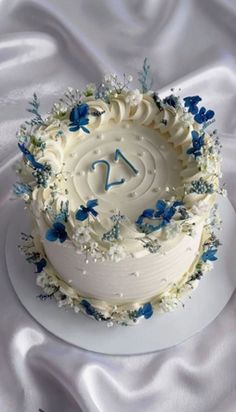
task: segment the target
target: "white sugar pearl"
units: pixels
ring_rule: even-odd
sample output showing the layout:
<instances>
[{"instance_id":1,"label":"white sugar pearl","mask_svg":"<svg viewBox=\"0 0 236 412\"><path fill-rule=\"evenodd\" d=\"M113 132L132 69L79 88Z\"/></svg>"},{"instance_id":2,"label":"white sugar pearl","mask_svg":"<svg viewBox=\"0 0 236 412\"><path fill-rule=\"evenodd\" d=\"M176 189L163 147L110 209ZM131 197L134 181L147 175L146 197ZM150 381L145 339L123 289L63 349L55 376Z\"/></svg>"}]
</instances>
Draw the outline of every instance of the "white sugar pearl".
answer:
<instances>
[{"instance_id":1,"label":"white sugar pearl","mask_svg":"<svg viewBox=\"0 0 236 412\"><path fill-rule=\"evenodd\" d=\"M82 274L85 275L87 274L87 271L86 270L82 270Z\"/></svg>"},{"instance_id":2,"label":"white sugar pearl","mask_svg":"<svg viewBox=\"0 0 236 412\"><path fill-rule=\"evenodd\" d=\"M112 321L108 321L110 322L106 322L108 323L106 324L108 328L113 327L114 323Z\"/></svg>"},{"instance_id":3,"label":"white sugar pearl","mask_svg":"<svg viewBox=\"0 0 236 412\"><path fill-rule=\"evenodd\" d=\"M104 139L104 135L103 134L99 134L95 137L97 137L97 139L103 140Z\"/></svg>"},{"instance_id":4,"label":"white sugar pearl","mask_svg":"<svg viewBox=\"0 0 236 412\"><path fill-rule=\"evenodd\" d=\"M146 152L141 151L143 152L139 152L136 154L140 157L143 157L145 153Z\"/></svg>"},{"instance_id":5,"label":"white sugar pearl","mask_svg":"<svg viewBox=\"0 0 236 412\"><path fill-rule=\"evenodd\" d=\"M141 274L137 271L133 272L132 271L131 276L139 277L140 275Z\"/></svg>"},{"instance_id":6,"label":"white sugar pearl","mask_svg":"<svg viewBox=\"0 0 236 412\"><path fill-rule=\"evenodd\" d=\"M133 198L137 196L137 192L131 192L129 195L129 197Z\"/></svg>"},{"instance_id":7,"label":"white sugar pearl","mask_svg":"<svg viewBox=\"0 0 236 412\"><path fill-rule=\"evenodd\" d=\"M130 124L129 123L125 123L123 127L127 129L131 128L130 127Z\"/></svg>"}]
</instances>

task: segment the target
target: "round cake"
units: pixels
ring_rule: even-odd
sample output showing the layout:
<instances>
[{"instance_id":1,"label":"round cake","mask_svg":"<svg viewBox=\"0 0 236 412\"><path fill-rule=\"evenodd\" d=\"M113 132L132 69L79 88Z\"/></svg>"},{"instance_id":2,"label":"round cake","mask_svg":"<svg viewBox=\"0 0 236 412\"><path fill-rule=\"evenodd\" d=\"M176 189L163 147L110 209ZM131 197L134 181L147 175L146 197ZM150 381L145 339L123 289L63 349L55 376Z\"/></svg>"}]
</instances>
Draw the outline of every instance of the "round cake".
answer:
<instances>
[{"instance_id":1,"label":"round cake","mask_svg":"<svg viewBox=\"0 0 236 412\"><path fill-rule=\"evenodd\" d=\"M182 297L197 285L204 272L208 271L215 259L219 243L213 232L213 227L219 223L216 211L216 195L222 191L219 186L220 168L219 143L216 132L206 132L207 126L213 122L214 112L200 106L201 97L197 96L186 97L183 101L173 94L161 99L159 95L148 88L148 79L145 75L145 59L144 70L140 74L141 89L129 90L130 76L125 76L121 82L116 75L107 76L98 87L89 84L83 92L69 88L62 99L55 103L49 115L44 118L39 114L39 102L36 93L29 105L34 118L21 127L17 134L19 148L24 156L19 169L20 181L15 184L14 193L22 197L30 210L34 229L31 235L23 235L24 243L21 247L28 261L36 265L37 283L45 291L38 296L42 299L54 296L59 306L71 307L107 324L135 324L142 318L150 318L154 312L173 310L181 301Z\"/></svg>"}]
</instances>

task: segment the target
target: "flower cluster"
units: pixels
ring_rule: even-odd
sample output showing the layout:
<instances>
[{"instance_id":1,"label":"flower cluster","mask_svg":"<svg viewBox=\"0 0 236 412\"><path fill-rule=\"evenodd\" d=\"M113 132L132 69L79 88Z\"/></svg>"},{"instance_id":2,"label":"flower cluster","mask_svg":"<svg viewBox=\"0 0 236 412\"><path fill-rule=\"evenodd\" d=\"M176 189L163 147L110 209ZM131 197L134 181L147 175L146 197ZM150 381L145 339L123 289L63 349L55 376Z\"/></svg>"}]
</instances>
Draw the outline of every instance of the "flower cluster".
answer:
<instances>
[{"instance_id":1,"label":"flower cluster","mask_svg":"<svg viewBox=\"0 0 236 412\"><path fill-rule=\"evenodd\" d=\"M126 220L125 216L120 214L120 211L119 213L111 216L111 219L114 225L113 225L112 229L102 235L102 240L105 241L111 242L121 240L121 234L120 227L122 223Z\"/></svg>"},{"instance_id":2,"label":"flower cluster","mask_svg":"<svg viewBox=\"0 0 236 412\"><path fill-rule=\"evenodd\" d=\"M118 244L111 245L107 253L107 257L108 257L110 261L118 263L116 262L118 262L123 259L127 256L127 254L123 246Z\"/></svg>"},{"instance_id":3,"label":"flower cluster","mask_svg":"<svg viewBox=\"0 0 236 412\"><path fill-rule=\"evenodd\" d=\"M198 123L200 124L205 123L209 120L213 118L215 114L213 110L208 110L204 107L198 108L198 103L202 100L201 97L197 96L190 96L184 98L184 103L186 108L188 108L188 112L189 112L194 115L194 120Z\"/></svg>"},{"instance_id":4,"label":"flower cluster","mask_svg":"<svg viewBox=\"0 0 236 412\"><path fill-rule=\"evenodd\" d=\"M176 212L184 203L180 201L174 201L173 203L167 202L163 200L158 200L156 204L156 209L145 209L141 215L140 215L136 221L136 224L141 231L147 234L160 230L170 223L171 219L172 219ZM145 219L150 220L154 220L158 223L155 225L144 222Z\"/></svg>"},{"instance_id":5,"label":"flower cluster","mask_svg":"<svg viewBox=\"0 0 236 412\"><path fill-rule=\"evenodd\" d=\"M210 194L214 192L214 184L208 182L201 177L200 176L199 180L194 180L191 182L191 186L189 190L189 193L206 194Z\"/></svg>"},{"instance_id":6,"label":"flower cluster","mask_svg":"<svg viewBox=\"0 0 236 412\"><path fill-rule=\"evenodd\" d=\"M148 250L149 252L153 254L158 252L161 247L160 243L158 239L152 239L147 237L143 239L142 240L143 244L143 248Z\"/></svg>"},{"instance_id":7,"label":"flower cluster","mask_svg":"<svg viewBox=\"0 0 236 412\"><path fill-rule=\"evenodd\" d=\"M198 132L194 130L194 131L191 132L192 136L192 147L191 147L185 152L188 154L192 155L196 158L202 155L202 148L204 145L204 134L200 135L199 134Z\"/></svg>"}]
</instances>

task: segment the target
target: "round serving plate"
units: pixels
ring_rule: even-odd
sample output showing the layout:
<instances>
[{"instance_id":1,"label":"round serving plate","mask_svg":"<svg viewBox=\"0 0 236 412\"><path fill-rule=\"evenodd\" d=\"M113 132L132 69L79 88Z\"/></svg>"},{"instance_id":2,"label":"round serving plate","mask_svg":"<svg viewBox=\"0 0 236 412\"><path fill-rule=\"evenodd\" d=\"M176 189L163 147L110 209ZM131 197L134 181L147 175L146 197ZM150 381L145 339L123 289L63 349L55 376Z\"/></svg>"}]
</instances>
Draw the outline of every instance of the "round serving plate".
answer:
<instances>
[{"instance_id":1,"label":"round serving plate","mask_svg":"<svg viewBox=\"0 0 236 412\"><path fill-rule=\"evenodd\" d=\"M184 341L200 331L216 318L229 300L236 286L236 277L235 273L236 261L236 255L231 245L235 243L236 231L236 214L228 198L219 197L219 212L223 221L222 228L218 235L222 244L218 252L218 259L214 264L214 269L203 277L198 288L191 294L191 299L187 297L183 300L185 307L180 306L173 312L155 315L148 320L144 320L135 326L115 326L108 328L105 323L95 321L80 313L76 314L71 310L66 310L62 308L58 308L54 300L41 301L36 297L41 293L41 289L35 284L36 277L33 266L26 262L25 258L20 254L17 246L20 242L20 232L31 233L30 219L23 207L19 202L11 215L6 236L5 250L8 273L15 292L23 305L32 316L51 333L69 343L91 351L113 355L136 355L166 349L178 344ZM7 214L6 208L1 212ZM2 214L1 219L5 219Z\"/></svg>"}]
</instances>

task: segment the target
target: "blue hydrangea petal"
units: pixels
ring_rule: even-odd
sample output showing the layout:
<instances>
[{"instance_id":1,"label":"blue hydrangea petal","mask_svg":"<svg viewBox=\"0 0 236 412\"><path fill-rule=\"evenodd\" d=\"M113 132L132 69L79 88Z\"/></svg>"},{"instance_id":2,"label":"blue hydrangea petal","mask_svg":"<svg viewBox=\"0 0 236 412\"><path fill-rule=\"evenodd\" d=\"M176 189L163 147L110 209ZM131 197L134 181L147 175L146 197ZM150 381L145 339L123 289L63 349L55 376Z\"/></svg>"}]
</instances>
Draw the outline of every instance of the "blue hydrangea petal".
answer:
<instances>
[{"instance_id":1,"label":"blue hydrangea petal","mask_svg":"<svg viewBox=\"0 0 236 412\"><path fill-rule=\"evenodd\" d=\"M71 124L70 128L69 126L69 131L74 132L78 131L80 128L80 126L79 125L75 125Z\"/></svg>"},{"instance_id":2,"label":"blue hydrangea petal","mask_svg":"<svg viewBox=\"0 0 236 412\"><path fill-rule=\"evenodd\" d=\"M86 133L90 133L90 132L85 126L81 126L82 130Z\"/></svg>"},{"instance_id":3,"label":"blue hydrangea petal","mask_svg":"<svg viewBox=\"0 0 236 412\"><path fill-rule=\"evenodd\" d=\"M47 262L45 258L41 258L41 260L39 261L34 263L36 266L36 272L34 273L41 273L43 270L45 266L46 268Z\"/></svg>"},{"instance_id":4,"label":"blue hydrangea petal","mask_svg":"<svg viewBox=\"0 0 236 412\"><path fill-rule=\"evenodd\" d=\"M89 107L88 104L84 103L82 104L81 104L78 106L79 114L80 117L84 117L88 116L89 111Z\"/></svg>"},{"instance_id":5,"label":"blue hydrangea petal","mask_svg":"<svg viewBox=\"0 0 236 412\"><path fill-rule=\"evenodd\" d=\"M156 204L156 206L157 210L163 213L164 211L166 206L166 202L162 200L158 200Z\"/></svg>"},{"instance_id":6,"label":"blue hydrangea petal","mask_svg":"<svg viewBox=\"0 0 236 412\"><path fill-rule=\"evenodd\" d=\"M206 114L207 118L207 120L209 120L213 118L215 114L216 113L212 110L208 110Z\"/></svg>"},{"instance_id":7,"label":"blue hydrangea petal","mask_svg":"<svg viewBox=\"0 0 236 412\"><path fill-rule=\"evenodd\" d=\"M57 231L53 228L49 228L51 229L48 229L45 236L48 241L56 241L58 239L58 235Z\"/></svg>"},{"instance_id":8,"label":"blue hydrangea petal","mask_svg":"<svg viewBox=\"0 0 236 412\"><path fill-rule=\"evenodd\" d=\"M83 208L80 209L76 212L75 217L78 220L83 221L88 218L88 213L85 209L84 211L85 208L81 209Z\"/></svg>"}]
</instances>

